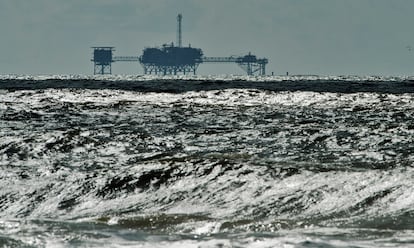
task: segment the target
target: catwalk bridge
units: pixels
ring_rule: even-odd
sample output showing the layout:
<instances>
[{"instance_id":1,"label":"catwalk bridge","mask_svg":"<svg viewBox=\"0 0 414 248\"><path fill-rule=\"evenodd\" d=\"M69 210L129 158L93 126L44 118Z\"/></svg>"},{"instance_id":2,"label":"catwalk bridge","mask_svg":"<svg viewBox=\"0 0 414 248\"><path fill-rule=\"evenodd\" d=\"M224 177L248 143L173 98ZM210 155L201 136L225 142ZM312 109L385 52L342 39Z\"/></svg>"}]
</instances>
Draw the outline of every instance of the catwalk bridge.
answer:
<instances>
[{"instance_id":1,"label":"catwalk bridge","mask_svg":"<svg viewBox=\"0 0 414 248\"><path fill-rule=\"evenodd\" d=\"M160 47L145 48L141 56L113 56L114 47L93 47L94 51L92 60L94 63L94 74L112 74L112 63L117 62L138 62L142 65L145 74L169 75L186 74L195 74L199 65L203 63L217 63L221 64L230 63L234 63L238 65L249 75L266 75L266 66L269 60L265 58L257 58L256 55L249 53L243 56L217 57L206 57L201 49L189 47L182 47L182 14L177 17L178 26L177 31L177 47L172 43L169 45L166 44Z\"/></svg>"}]
</instances>

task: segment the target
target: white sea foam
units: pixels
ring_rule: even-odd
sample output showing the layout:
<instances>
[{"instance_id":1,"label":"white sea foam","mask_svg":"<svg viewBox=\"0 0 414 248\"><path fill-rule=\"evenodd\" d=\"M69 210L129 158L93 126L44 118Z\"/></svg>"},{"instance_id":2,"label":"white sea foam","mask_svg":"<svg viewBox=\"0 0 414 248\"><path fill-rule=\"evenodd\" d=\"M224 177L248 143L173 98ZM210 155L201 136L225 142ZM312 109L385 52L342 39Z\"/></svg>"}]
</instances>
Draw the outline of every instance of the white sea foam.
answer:
<instances>
[{"instance_id":1,"label":"white sea foam","mask_svg":"<svg viewBox=\"0 0 414 248\"><path fill-rule=\"evenodd\" d=\"M413 131L414 95L410 93L403 94L355 93L348 94L295 91L270 92L256 89L230 89L176 93L137 92L120 90L48 89L0 92L0 164L3 168L0 172L0 235L6 235L31 244L66 244L62 239L82 240L86 246L97 246L112 241L118 246L136 244L145 247L163 245L182 247L219 245L256 247L267 246L300 246L304 244L373 247L365 241L367 228L378 229L373 239L385 245L399 243L390 239L411 241L408 236L413 233L408 223L414 204L412 139ZM148 230L158 226L160 235L143 234L133 228ZM101 228L96 234L87 228L90 222ZM127 238L143 235L146 241L131 241ZM44 231L50 236L35 240L36 235ZM348 239L356 232L360 232L358 241ZM191 238L174 240L174 235L186 236ZM157 224L147 218L161 218ZM17 227L7 219L17 219ZM407 229L405 234L391 229ZM387 230L382 229L383 222L387 223ZM127 225L123 221L131 221L131 228ZM8 224L13 233L7 233ZM178 222L174 217L183 217Z\"/></svg>"},{"instance_id":2,"label":"white sea foam","mask_svg":"<svg viewBox=\"0 0 414 248\"><path fill-rule=\"evenodd\" d=\"M156 75L29 75L8 74L4 75L0 75L0 80L30 80L34 81L55 80L96 80L119 81L142 81L165 80L178 80L223 81L248 81L255 82L259 81L263 82L270 81L278 82L287 81L346 81L359 82L366 81L397 82L414 79L412 76L381 76L369 75L365 76L351 75L337 75L339 76L331 75L302 75L280 76L256 76L234 75L168 75L164 76Z\"/></svg>"}]
</instances>

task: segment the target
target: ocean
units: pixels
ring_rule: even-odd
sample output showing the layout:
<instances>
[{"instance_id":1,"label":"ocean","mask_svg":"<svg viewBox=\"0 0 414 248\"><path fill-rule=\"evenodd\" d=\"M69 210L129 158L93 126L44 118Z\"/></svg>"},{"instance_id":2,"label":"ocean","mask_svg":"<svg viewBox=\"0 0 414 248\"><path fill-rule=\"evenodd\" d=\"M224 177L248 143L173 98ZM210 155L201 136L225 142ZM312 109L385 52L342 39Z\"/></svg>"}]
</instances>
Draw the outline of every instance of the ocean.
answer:
<instances>
[{"instance_id":1,"label":"ocean","mask_svg":"<svg viewBox=\"0 0 414 248\"><path fill-rule=\"evenodd\" d=\"M2 75L0 83L0 247L292 247L414 247L414 78L406 77L315 76L263 77L217 76L80 76L72 75L32 76Z\"/></svg>"}]
</instances>

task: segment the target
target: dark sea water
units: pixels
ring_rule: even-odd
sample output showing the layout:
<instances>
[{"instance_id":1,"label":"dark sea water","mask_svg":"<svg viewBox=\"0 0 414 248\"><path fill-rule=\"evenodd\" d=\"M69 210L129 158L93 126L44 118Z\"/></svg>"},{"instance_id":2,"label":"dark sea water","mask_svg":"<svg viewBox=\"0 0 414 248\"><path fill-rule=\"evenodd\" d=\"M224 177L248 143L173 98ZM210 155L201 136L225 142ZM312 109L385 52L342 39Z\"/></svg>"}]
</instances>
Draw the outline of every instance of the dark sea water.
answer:
<instances>
[{"instance_id":1,"label":"dark sea water","mask_svg":"<svg viewBox=\"0 0 414 248\"><path fill-rule=\"evenodd\" d=\"M54 76L37 77L1 76L0 85L0 247L328 247L414 247L414 82L409 78L363 77L271 77L264 78L220 77L167 78L114 76L110 77Z\"/></svg>"}]
</instances>

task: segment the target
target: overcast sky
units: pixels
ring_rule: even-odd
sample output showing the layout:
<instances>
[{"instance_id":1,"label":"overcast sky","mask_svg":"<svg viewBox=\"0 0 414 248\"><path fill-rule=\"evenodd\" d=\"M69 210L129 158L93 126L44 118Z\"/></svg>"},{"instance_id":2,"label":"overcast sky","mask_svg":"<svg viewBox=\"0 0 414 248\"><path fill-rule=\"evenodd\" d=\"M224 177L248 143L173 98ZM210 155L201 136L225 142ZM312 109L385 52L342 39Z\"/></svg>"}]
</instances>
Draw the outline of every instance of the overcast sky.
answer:
<instances>
[{"instance_id":1,"label":"overcast sky","mask_svg":"<svg viewBox=\"0 0 414 248\"><path fill-rule=\"evenodd\" d=\"M251 52L260 57L267 57L270 61L267 69L268 73L286 74L350 75L414 75L414 0L409 0L1 0L0 5L1 54L0 59L0 74L92 74L93 70L91 46L116 46L115 55L139 56L145 47L162 45L176 40L176 17L178 13L183 13L183 43L202 48L206 56L220 56L241 55ZM244 72L236 65L200 65L199 74L220 74L227 73L240 74ZM144 72L138 63L114 63L113 70L115 74L140 74Z\"/></svg>"}]
</instances>

